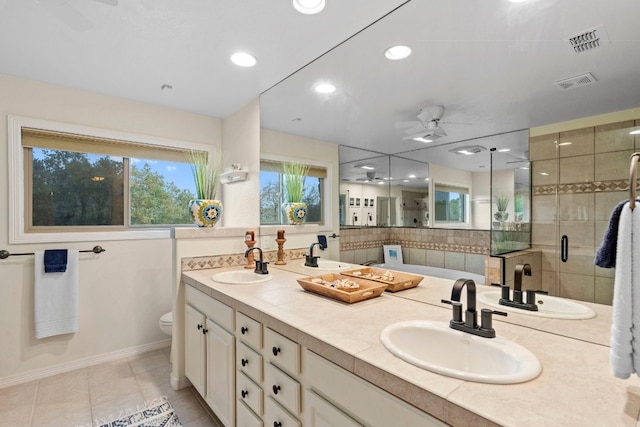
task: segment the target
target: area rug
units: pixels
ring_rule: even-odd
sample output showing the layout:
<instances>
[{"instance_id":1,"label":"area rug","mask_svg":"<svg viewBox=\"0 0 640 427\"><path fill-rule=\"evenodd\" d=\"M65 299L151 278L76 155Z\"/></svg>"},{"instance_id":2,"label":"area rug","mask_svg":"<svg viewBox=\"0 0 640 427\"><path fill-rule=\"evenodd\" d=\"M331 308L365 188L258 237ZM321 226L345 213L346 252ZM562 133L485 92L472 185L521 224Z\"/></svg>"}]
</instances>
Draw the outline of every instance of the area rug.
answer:
<instances>
[{"instance_id":1,"label":"area rug","mask_svg":"<svg viewBox=\"0 0 640 427\"><path fill-rule=\"evenodd\" d=\"M109 420L97 420L91 426L98 427L178 427L182 426L171 404L166 397L161 397L133 410L126 411L122 413L116 418Z\"/></svg>"}]
</instances>

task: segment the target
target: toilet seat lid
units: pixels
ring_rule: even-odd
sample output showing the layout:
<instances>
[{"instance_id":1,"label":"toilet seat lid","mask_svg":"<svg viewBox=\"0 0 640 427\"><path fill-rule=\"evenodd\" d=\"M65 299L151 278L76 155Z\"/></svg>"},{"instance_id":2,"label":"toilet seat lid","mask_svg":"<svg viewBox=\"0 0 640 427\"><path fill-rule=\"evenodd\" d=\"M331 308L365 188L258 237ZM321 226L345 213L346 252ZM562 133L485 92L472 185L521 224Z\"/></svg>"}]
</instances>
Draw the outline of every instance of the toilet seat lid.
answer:
<instances>
[{"instance_id":1,"label":"toilet seat lid","mask_svg":"<svg viewBox=\"0 0 640 427\"><path fill-rule=\"evenodd\" d=\"M167 313L162 316L161 315L160 321L161 323L165 323L169 324L173 323L173 314L174 313L170 312L168 313Z\"/></svg>"}]
</instances>

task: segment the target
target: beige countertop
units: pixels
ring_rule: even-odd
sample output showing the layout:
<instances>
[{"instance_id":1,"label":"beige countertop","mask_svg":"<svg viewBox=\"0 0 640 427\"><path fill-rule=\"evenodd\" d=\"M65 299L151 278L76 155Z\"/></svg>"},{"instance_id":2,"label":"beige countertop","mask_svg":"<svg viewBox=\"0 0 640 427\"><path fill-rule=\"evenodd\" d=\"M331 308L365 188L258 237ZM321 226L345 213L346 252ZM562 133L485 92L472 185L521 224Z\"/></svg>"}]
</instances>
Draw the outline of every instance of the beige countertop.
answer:
<instances>
[{"instance_id":1,"label":"beige countertop","mask_svg":"<svg viewBox=\"0 0 640 427\"><path fill-rule=\"evenodd\" d=\"M451 378L418 368L397 358L384 348L379 339L380 332L391 323L419 319L448 322L451 316L450 309L440 306L432 301L450 297L453 280L427 278L416 288L352 304L346 304L305 291L295 282L298 277L315 275L294 260L288 266L269 266L273 279L264 283L252 285L228 285L214 282L210 277L216 272L241 268L187 271L182 274L184 282L208 294L285 335L353 373L442 420L454 426L580 426L640 426L640 379L635 376L627 380L619 380L612 375L609 366L609 348L600 342L608 342L608 329L610 325L610 307L591 305L598 313L598 317L584 321L562 321L517 315L508 321L493 321L497 334L520 344L536 354L544 370L536 379L525 383L509 385L482 384ZM550 333L544 328L559 322L564 326ZM518 316L525 317L523 325L518 323ZM593 340L588 339L590 329L593 333ZM573 332L578 338L568 338Z\"/></svg>"}]
</instances>

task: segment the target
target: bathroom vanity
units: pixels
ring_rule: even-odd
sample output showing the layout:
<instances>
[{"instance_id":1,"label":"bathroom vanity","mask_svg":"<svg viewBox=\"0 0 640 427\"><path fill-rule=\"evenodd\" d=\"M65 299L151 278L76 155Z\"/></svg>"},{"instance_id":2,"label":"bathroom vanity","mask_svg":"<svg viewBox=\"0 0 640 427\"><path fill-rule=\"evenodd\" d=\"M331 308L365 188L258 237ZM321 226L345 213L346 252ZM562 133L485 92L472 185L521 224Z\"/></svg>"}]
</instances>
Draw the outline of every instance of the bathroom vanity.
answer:
<instances>
[{"instance_id":1,"label":"bathroom vanity","mask_svg":"<svg viewBox=\"0 0 640 427\"><path fill-rule=\"evenodd\" d=\"M392 355L380 342L380 332L391 323L420 319L447 323L451 317L450 309L385 292L382 296L352 304L346 304L304 291L295 280L309 272L288 271L270 267L272 281L252 285L221 284L210 280L213 274L222 269L183 272L184 301L187 312L185 345L184 352L185 365L194 364L200 369L186 369L186 375L226 425L269 426L389 426L471 426L635 426L640 412L640 379L618 380L610 372L608 361L609 348L604 345L571 338L531 327L495 320L496 334L518 343L532 351L542 364L542 373L530 382L508 385L484 384L452 378L418 368ZM412 293L449 296L454 281L426 278ZM590 319L579 323L581 329L588 329L586 322L599 320Z\"/></svg>"}]
</instances>

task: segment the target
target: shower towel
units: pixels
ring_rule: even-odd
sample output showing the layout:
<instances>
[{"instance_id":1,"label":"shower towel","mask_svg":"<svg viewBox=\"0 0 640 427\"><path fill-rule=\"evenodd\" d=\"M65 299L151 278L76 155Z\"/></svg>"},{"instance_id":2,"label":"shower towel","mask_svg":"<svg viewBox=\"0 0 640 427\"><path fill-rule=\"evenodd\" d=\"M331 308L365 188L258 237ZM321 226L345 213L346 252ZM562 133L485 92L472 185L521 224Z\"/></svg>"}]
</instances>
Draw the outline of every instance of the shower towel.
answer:
<instances>
[{"instance_id":1,"label":"shower towel","mask_svg":"<svg viewBox=\"0 0 640 427\"><path fill-rule=\"evenodd\" d=\"M35 335L37 339L45 338L50 336L78 332L78 250L68 250L66 272L45 273L44 258L44 251L35 251L34 268L35 285L34 290L34 309Z\"/></svg>"},{"instance_id":2,"label":"shower towel","mask_svg":"<svg viewBox=\"0 0 640 427\"><path fill-rule=\"evenodd\" d=\"M68 251L65 249L57 249L53 250L44 250L44 263L45 273L65 272L67 267L67 263Z\"/></svg>"},{"instance_id":3,"label":"shower towel","mask_svg":"<svg viewBox=\"0 0 640 427\"><path fill-rule=\"evenodd\" d=\"M618 235L619 220L622 208L627 201L626 200L619 203L613 210L611 214L608 226L603 237L603 240L597 252L594 260L594 264L602 268L614 268L616 264L616 247Z\"/></svg>"}]
</instances>

